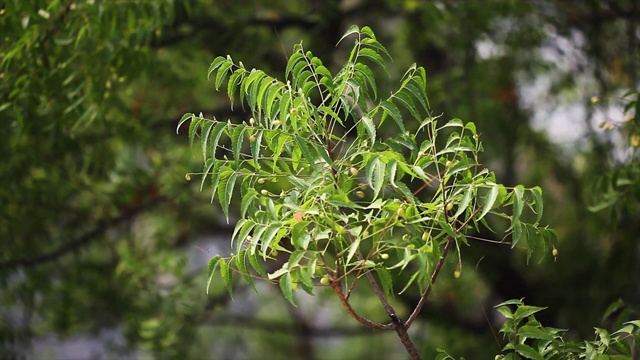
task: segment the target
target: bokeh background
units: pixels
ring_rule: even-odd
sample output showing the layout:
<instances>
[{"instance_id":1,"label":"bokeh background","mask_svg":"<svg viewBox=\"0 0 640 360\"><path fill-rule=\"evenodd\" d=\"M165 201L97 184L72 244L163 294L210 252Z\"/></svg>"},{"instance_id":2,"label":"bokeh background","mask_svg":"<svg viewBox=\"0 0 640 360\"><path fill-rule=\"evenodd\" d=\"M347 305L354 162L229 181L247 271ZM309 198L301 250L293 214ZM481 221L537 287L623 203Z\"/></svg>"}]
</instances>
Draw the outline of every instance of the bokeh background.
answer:
<instances>
[{"instance_id":1,"label":"bokeh background","mask_svg":"<svg viewBox=\"0 0 640 360\"><path fill-rule=\"evenodd\" d=\"M298 293L299 308L291 307L272 284L259 283L259 295L238 282L233 301L218 281L206 296L206 263L215 253L228 254L232 224L227 224L206 187L200 192L201 157L189 148L186 129L176 135L176 123L186 111L242 122L250 116L237 106L232 112L224 91L217 93L205 75L214 56L225 55L281 78L293 45L301 41L335 73L345 56L345 48L335 45L349 25L370 26L394 58L387 74L379 73L381 85L394 83L413 62L426 68L431 109L444 120L456 118L475 122L485 146L482 161L507 185L542 186L546 198L543 222L557 230L559 257L537 253L528 265L524 250L473 239L463 253L463 276L454 279L455 262L448 265L410 335L426 360L435 356L437 347L468 359L490 359L504 346L495 305L510 298L524 298L527 304L549 307L538 317L545 325L568 329L568 339L593 339L593 326L612 327L615 316L636 316L640 300L640 170L638 160L640 122L635 111L639 71L640 3L633 0L433 0L174 0L6 0L0 2L0 358L129 359L166 358L197 359L402 359L407 357L394 332L376 332L359 326L344 310L332 292L319 289L314 297ZM373 319L385 319L376 298L358 297L355 306ZM410 311L420 295L407 293L393 299L399 311ZM603 319L610 304L623 305L624 310ZM489 232L478 235L486 239L502 240Z\"/></svg>"}]
</instances>

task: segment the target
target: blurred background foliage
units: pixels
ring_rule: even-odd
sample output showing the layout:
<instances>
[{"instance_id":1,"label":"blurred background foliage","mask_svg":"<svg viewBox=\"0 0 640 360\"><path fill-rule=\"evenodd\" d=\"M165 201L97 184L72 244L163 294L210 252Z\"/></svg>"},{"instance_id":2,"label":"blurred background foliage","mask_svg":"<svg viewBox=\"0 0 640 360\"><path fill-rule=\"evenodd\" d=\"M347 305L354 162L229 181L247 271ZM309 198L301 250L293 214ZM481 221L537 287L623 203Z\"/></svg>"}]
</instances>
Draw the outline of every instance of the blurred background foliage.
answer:
<instances>
[{"instance_id":1,"label":"blurred background foliage","mask_svg":"<svg viewBox=\"0 0 640 360\"><path fill-rule=\"evenodd\" d=\"M230 111L228 99L206 82L206 70L216 55L228 55L281 78L292 45L301 41L332 70L348 55L335 43L351 24L370 26L395 59L385 80L394 81L413 62L426 67L430 82L427 89L435 114L475 122L486 149L482 159L506 185L542 186L545 192L545 220L559 233L559 256L527 264L523 251L478 240L464 253L462 277L454 280L452 259L411 334L425 358L433 358L438 347L469 359L487 359L498 353L503 339L494 335L501 323L493 306L506 299L524 297L528 304L550 307L538 317L545 325L570 329L569 338L593 338L593 326L612 325L601 317L611 302L628 305L621 318L640 306L640 194L638 93L640 4L633 0L502 0L468 1L376 0L227 1L187 0L4 0L0 5L0 352L6 358L258 358L287 359L402 358L403 351L394 333L371 332L352 321L331 293L319 290L316 297L299 296L300 308L291 308L272 285L260 283L260 295L240 287L233 302L217 282L209 296L204 293L206 261L216 252L228 253L230 230L219 209L209 204L209 191L199 192L199 174L185 175L200 170L199 153L188 148L186 134L175 135L176 122L185 111L241 121L248 117L241 108ZM375 298L360 297L357 305L374 318L385 317ZM400 311L412 308L419 294L406 293L393 299ZM490 232L478 237L499 241Z\"/></svg>"}]
</instances>

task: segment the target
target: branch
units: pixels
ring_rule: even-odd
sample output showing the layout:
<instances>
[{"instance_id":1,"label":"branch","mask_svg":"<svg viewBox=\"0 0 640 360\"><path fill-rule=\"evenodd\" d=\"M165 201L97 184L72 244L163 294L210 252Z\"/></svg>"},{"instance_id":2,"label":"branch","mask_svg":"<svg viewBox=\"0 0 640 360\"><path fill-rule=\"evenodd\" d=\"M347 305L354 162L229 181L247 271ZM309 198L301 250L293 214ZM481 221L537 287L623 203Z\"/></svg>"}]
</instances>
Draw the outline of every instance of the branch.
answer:
<instances>
[{"instance_id":1,"label":"branch","mask_svg":"<svg viewBox=\"0 0 640 360\"><path fill-rule=\"evenodd\" d=\"M53 251L48 253L39 255L32 257L27 257L10 260L0 263L0 271L18 267L30 267L53 261L71 252L75 251L84 246L86 246L97 239L103 233L112 227L129 220L135 217L141 213L167 200L163 195L155 198L146 204L130 208L125 211L115 218L99 221L96 226L92 230L65 244Z\"/></svg>"},{"instance_id":2,"label":"branch","mask_svg":"<svg viewBox=\"0 0 640 360\"><path fill-rule=\"evenodd\" d=\"M340 281L331 279L330 286L334 289L343 305L349 314L357 321L368 328L380 330L388 330L393 328L393 324L382 324L374 322L361 316L357 314L351 306L348 301L345 297L340 286Z\"/></svg>"}]
</instances>

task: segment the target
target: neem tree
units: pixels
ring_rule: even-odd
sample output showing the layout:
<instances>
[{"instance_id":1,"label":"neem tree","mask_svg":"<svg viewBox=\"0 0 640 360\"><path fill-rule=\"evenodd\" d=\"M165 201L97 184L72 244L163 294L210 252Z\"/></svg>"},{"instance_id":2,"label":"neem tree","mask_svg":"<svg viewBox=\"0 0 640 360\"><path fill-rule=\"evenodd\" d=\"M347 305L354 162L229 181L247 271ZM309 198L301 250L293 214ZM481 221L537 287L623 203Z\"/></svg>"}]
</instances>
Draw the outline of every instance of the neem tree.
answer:
<instances>
[{"instance_id":1,"label":"neem tree","mask_svg":"<svg viewBox=\"0 0 640 360\"><path fill-rule=\"evenodd\" d=\"M240 274L251 286L257 276L278 284L285 298L295 306L293 292L301 288L310 294L317 285L331 287L349 314L362 325L375 329L396 331L410 356L416 360L419 355L407 332L425 303L452 248L456 248L458 265L454 275L458 278L462 269L460 258L461 245L469 245L469 235L481 227L489 227L488 216L511 236L511 246L525 245L528 259L537 246L554 248L556 237L554 231L538 225L544 208L540 187L527 189L521 185L509 188L497 183L494 174L479 163L478 155L482 148L475 125L455 119L440 123L431 113L426 92L426 76L424 68L413 65L404 74L397 89L389 95L378 94L372 64L386 69L385 60L389 55L369 28L352 26L340 40L353 36L355 41L347 61L335 77L320 60L298 43L287 63L284 82L257 69L247 70L241 62L235 63L229 56L215 58L208 71L218 90L225 82L232 107L235 100L249 107L253 117L239 124L185 113L177 127L190 120L189 139L192 145L199 134L204 160L202 187L209 177L213 194L212 201L216 196L227 218L234 194L240 190L239 218L231 239L234 254L226 258L216 255L210 260L208 288L218 267L228 290L232 292L232 273ZM359 280L367 281L391 320L387 323L375 322L361 315L350 304L350 294ZM388 300L396 292L402 292L413 286L418 286L422 295L408 319L401 319ZM275 261L285 255L286 259L277 271L266 273L264 262ZM385 120L397 128L396 133L378 132Z\"/></svg>"}]
</instances>

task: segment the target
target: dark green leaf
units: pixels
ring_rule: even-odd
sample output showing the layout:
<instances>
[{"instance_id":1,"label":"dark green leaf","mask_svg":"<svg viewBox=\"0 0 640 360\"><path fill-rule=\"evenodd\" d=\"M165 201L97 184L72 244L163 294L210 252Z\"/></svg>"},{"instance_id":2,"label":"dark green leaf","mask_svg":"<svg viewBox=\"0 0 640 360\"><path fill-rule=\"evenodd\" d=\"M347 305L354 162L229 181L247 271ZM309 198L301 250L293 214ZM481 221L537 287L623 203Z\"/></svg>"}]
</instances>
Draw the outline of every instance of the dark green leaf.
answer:
<instances>
[{"instance_id":1,"label":"dark green leaf","mask_svg":"<svg viewBox=\"0 0 640 360\"><path fill-rule=\"evenodd\" d=\"M257 293L257 290L253 282L253 280L248 267L247 260L247 255L246 250L241 250L235 258L236 266L245 281L251 286L253 290Z\"/></svg>"},{"instance_id":2,"label":"dark green leaf","mask_svg":"<svg viewBox=\"0 0 640 360\"><path fill-rule=\"evenodd\" d=\"M221 259L218 263L220 266L221 275L224 283L231 297L233 298L232 277L232 270L230 269L230 265L227 263L225 259Z\"/></svg>"},{"instance_id":3,"label":"dark green leaf","mask_svg":"<svg viewBox=\"0 0 640 360\"><path fill-rule=\"evenodd\" d=\"M379 105L386 111L384 112L390 114L398 126L401 132L404 133L406 132L403 119L399 110L395 104L388 100L385 100Z\"/></svg>"}]
</instances>

